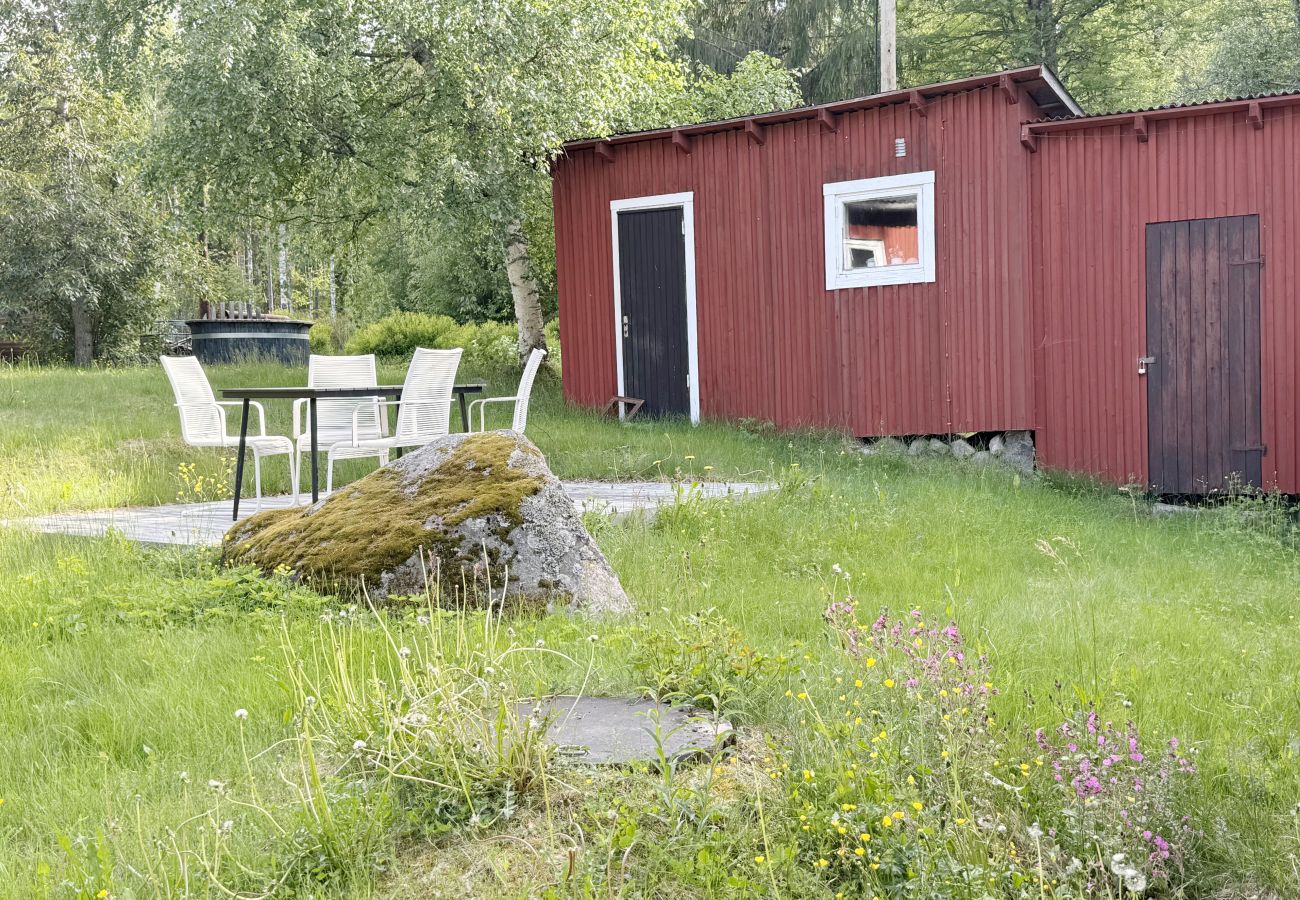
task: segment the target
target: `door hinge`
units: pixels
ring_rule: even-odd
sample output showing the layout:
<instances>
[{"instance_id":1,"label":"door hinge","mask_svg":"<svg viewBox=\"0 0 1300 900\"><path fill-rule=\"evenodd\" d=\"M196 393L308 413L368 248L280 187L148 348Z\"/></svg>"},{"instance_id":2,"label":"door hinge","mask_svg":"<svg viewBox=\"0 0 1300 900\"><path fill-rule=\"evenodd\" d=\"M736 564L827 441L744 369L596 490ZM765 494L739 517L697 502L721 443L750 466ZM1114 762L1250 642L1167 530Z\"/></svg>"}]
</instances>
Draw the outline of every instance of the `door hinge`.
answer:
<instances>
[{"instance_id":1,"label":"door hinge","mask_svg":"<svg viewBox=\"0 0 1300 900\"><path fill-rule=\"evenodd\" d=\"M622 316L622 335L624 339L629 338L629 321L628 316Z\"/></svg>"},{"instance_id":2,"label":"door hinge","mask_svg":"<svg viewBox=\"0 0 1300 900\"><path fill-rule=\"evenodd\" d=\"M691 375L688 373L686 377L686 384L688 388L689 389L691 385Z\"/></svg>"},{"instance_id":3,"label":"door hinge","mask_svg":"<svg viewBox=\"0 0 1300 900\"><path fill-rule=\"evenodd\" d=\"M1262 267L1264 263L1264 258L1262 254L1257 258L1239 260L1230 260L1228 265L1258 265Z\"/></svg>"},{"instance_id":4,"label":"door hinge","mask_svg":"<svg viewBox=\"0 0 1300 900\"><path fill-rule=\"evenodd\" d=\"M1152 356L1141 356L1137 358L1137 370L1139 375L1147 375L1148 367L1156 364L1156 357Z\"/></svg>"},{"instance_id":5,"label":"door hinge","mask_svg":"<svg viewBox=\"0 0 1300 900\"><path fill-rule=\"evenodd\" d=\"M1262 443L1257 445L1233 446L1228 449L1234 452L1259 452L1262 456L1267 454L1267 445Z\"/></svg>"},{"instance_id":6,"label":"door hinge","mask_svg":"<svg viewBox=\"0 0 1300 900\"><path fill-rule=\"evenodd\" d=\"M683 217L681 224L681 233L684 237L686 234L686 223Z\"/></svg>"}]
</instances>

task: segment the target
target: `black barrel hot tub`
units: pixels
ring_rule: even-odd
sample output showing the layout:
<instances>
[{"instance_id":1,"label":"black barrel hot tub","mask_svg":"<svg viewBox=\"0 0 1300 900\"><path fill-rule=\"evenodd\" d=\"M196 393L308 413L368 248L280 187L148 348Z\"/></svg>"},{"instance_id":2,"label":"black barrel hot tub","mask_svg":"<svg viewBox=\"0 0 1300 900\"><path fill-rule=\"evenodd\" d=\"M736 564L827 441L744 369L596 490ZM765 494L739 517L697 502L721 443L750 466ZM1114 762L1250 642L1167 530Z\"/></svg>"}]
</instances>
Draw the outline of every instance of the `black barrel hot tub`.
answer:
<instances>
[{"instance_id":1,"label":"black barrel hot tub","mask_svg":"<svg viewBox=\"0 0 1300 900\"><path fill-rule=\"evenodd\" d=\"M203 364L225 364L253 360L271 361L293 366L305 366L310 355L309 332L312 322L276 317L244 319L201 319L188 321L193 355Z\"/></svg>"}]
</instances>

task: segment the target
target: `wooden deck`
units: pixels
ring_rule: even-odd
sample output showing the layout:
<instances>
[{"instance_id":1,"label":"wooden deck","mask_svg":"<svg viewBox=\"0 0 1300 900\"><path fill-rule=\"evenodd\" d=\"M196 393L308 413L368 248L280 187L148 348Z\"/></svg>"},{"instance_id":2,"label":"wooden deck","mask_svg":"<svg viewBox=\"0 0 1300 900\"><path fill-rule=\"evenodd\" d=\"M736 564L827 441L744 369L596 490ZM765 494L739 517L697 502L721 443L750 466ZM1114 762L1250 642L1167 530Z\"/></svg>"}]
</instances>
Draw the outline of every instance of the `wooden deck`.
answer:
<instances>
[{"instance_id":1,"label":"wooden deck","mask_svg":"<svg viewBox=\"0 0 1300 900\"><path fill-rule=\"evenodd\" d=\"M124 508L87 512L55 514L8 521L5 525L47 533L91 537L103 536L111 529L136 542L167 545L217 546L232 523L230 501ZM748 482L704 483L691 487L659 482L613 482L573 481L564 483L565 490L581 509L617 515L643 511L652 512L662 505L674 503L683 491L696 491L705 498L739 497L773 490L774 485ZM284 508L290 505L290 496L264 498L261 509ZM256 511L254 501L247 499L241 502L241 519Z\"/></svg>"}]
</instances>

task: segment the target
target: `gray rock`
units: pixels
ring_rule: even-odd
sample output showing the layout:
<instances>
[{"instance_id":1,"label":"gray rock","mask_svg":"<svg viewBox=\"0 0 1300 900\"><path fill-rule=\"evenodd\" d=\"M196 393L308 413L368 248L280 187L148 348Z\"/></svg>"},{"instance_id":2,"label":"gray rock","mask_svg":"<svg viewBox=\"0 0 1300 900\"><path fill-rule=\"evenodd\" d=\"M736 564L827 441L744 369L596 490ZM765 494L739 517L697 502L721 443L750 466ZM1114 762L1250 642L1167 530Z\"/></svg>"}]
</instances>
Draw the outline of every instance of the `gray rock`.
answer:
<instances>
[{"instance_id":1,"label":"gray rock","mask_svg":"<svg viewBox=\"0 0 1300 900\"><path fill-rule=\"evenodd\" d=\"M1002 434L992 436L989 442L988 450L992 456L999 456L1003 451L1005 447L1005 442Z\"/></svg>"},{"instance_id":2,"label":"gray rock","mask_svg":"<svg viewBox=\"0 0 1300 900\"><path fill-rule=\"evenodd\" d=\"M959 438L954 440L948 445L954 457L964 460L973 457L977 451L970 443L963 439Z\"/></svg>"},{"instance_id":3,"label":"gray rock","mask_svg":"<svg viewBox=\"0 0 1300 900\"><path fill-rule=\"evenodd\" d=\"M867 445L862 452L872 455L902 455L908 451L907 445L896 437L887 436L878 439Z\"/></svg>"},{"instance_id":4,"label":"gray rock","mask_svg":"<svg viewBox=\"0 0 1300 900\"><path fill-rule=\"evenodd\" d=\"M583 525L581 515L547 465L543 454L526 438L509 430L479 434L456 434L441 438L346 486L311 507L264 511L237 524L226 536L223 553L228 560L251 563L268 570L285 565L299 577L343 591L363 582L370 599L422 593L436 578L449 604L470 584L472 597L499 599L502 594L533 601L562 601L578 612L611 613L631 611L632 606L612 568Z\"/></svg>"},{"instance_id":5,"label":"gray rock","mask_svg":"<svg viewBox=\"0 0 1300 900\"><path fill-rule=\"evenodd\" d=\"M947 455L950 451L948 444L937 438L931 438L928 443L930 451L936 455Z\"/></svg>"},{"instance_id":6,"label":"gray rock","mask_svg":"<svg viewBox=\"0 0 1300 900\"><path fill-rule=\"evenodd\" d=\"M922 456L928 453L930 449L930 445L929 441L923 438L916 438L909 443L907 453L909 456L916 457Z\"/></svg>"},{"instance_id":7,"label":"gray rock","mask_svg":"<svg viewBox=\"0 0 1300 900\"><path fill-rule=\"evenodd\" d=\"M989 465L996 460L988 450L978 450L970 458L970 463L978 466Z\"/></svg>"},{"instance_id":8,"label":"gray rock","mask_svg":"<svg viewBox=\"0 0 1300 900\"><path fill-rule=\"evenodd\" d=\"M1020 431L1007 431L1002 436L1004 445L999 457L1001 461L1023 474L1033 474L1035 462L1035 450L1032 435L1029 431Z\"/></svg>"}]
</instances>

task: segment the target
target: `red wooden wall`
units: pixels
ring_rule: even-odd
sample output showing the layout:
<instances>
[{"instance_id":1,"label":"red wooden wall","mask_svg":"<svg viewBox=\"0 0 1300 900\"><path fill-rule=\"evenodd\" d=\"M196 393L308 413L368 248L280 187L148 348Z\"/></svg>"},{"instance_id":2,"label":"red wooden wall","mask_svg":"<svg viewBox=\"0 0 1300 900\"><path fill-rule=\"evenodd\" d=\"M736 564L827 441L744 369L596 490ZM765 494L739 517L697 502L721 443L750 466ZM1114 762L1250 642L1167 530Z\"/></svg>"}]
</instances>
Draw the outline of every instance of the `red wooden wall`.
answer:
<instances>
[{"instance_id":1,"label":"red wooden wall","mask_svg":"<svg viewBox=\"0 0 1300 900\"><path fill-rule=\"evenodd\" d=\"M1262 109L1262 129L1251 126L1244 108L1213 115L1190 115L1147 121L1147 142L1138 141L1131 124L1039 132L1032 166L1035 285L1036 426L1040 462L1049 466L1094 473L1116 482L1147 481L1146 384L1136 370L1136 358L1145 353L1145 225L1150 222L1258 214L1261 232L1261 345L1265 485L1300 493L1300 433L1297 426L1297 341L1300 331L1300 105Z\"/></svg>"},{"instance_id":2,"label":"red wooden wall","mask_svg":"<svg viewBox=\"0 0 1300 900\"><path fill-rule=\"evenodd\" d=\"M694 192L701 411L704 417L766 419L783 426L838 426L858 435L939 433L1034 427L1030 308L1029 173L1031 155L1019 145L1020 122L1041 114L1025 95L1013 103L994 86L929 99L922 115L905 102L841 114L835 133L811 119L767 125L762 146L738 130L691 138L692 153L683 153L666 137L616 145L612 164L585 148L557 161L554 172L557 268L564 351L565 396L577 403L602 406L616 392L610 200L687 191ZM824 288L823 183L934 169L937 282L827 292ZM894 157L897 137L907 140L907 157Z\"/></svg>"}]
</instances>

